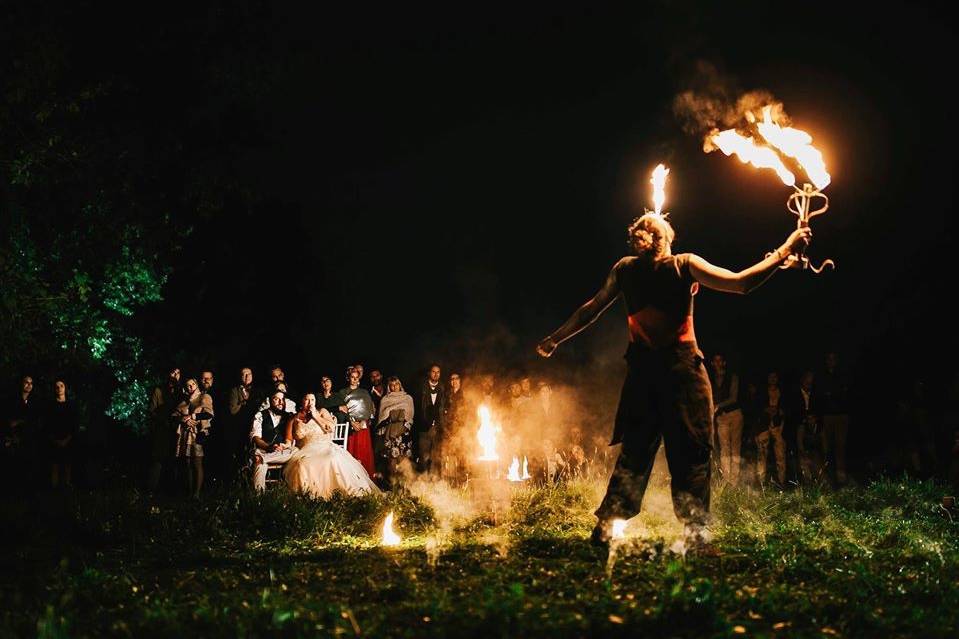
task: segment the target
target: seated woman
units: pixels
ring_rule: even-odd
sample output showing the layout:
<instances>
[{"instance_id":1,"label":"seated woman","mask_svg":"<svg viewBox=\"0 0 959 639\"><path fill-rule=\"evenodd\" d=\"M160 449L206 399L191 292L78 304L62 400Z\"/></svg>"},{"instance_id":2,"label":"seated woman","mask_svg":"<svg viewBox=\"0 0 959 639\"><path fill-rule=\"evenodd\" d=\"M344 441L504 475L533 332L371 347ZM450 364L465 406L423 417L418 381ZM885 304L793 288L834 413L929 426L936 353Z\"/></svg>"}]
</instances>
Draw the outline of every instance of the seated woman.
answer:
<instances>
[{"instance_id":1,"label":"seated woman","mask_svg":"<svg viewBox=\"0 0 959 639\"><path fill-rule=\"evenodd\" d=\"M292 490L307 493L318 498L329 498L336 489L350 495L381 492L372 481L361 463L340 446L333 444L332 434L337 420L325 409L316 410L316 398L311 392L303 396L300 409L289 422L287 439L295 440L298 449L284 466L284 479Z\"/></svg>"}]
</instances>

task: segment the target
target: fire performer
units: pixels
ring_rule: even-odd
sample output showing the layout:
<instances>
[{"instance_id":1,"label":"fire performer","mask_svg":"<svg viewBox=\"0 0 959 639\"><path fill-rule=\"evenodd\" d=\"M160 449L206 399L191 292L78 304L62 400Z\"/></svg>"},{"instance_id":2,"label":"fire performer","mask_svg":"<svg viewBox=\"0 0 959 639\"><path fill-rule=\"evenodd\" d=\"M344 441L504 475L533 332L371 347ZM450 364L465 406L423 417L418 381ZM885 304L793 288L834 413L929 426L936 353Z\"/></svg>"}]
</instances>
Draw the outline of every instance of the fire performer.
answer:
<instances>
[{"instance_id":1,"label":"fire performer","mask_svg":"<svg viewBox=\"0 0 959 639\"><path fill-rule=\"evenodd\" d=\"M759 262L737 273L713 265L694 253L672 255L671 246L675 233L668 221L658 213L648 213L636 219L628 228L627 243L633 254L615 263L602 288L560 327L537 346L538 354L549 358L560 344L591 324L622 295L626 304L630 340L625 357L628 367L617 413L611 445L623 444L605 496L596 514L598 520L591 539L594 544L606 546L611 538L613 519L629 519L639 513L658 447L664 439L675 514L684 525L687 549L701 548L707 541L706 526L710 500L709 485L710 436L713 410L710 383L693 330L693 298L700 284L719 291L746 294L764 283L789 256L805 248L812 236L808 227L795 230L778 249Z\"/></svg>"}]
</instances>

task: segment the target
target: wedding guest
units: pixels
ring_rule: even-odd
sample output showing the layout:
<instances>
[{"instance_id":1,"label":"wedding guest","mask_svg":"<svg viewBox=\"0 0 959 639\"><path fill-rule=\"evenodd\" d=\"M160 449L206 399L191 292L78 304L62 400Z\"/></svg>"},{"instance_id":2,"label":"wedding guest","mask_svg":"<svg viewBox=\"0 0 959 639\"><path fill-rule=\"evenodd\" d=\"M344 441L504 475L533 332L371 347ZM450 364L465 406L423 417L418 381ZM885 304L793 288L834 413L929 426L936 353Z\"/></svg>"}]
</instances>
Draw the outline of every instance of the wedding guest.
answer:
<instances>
[{"instance_id":1,"label":"wedding guest","mask_svg":"<svg viewBox=\"0 0 959 639\"><path fill-rule=\"evenodd\" d=\"M824 370L817 376L821 412L824 453L827 463L831 461L835 469L835 480L837 484L845 484L848 479L846 461L846 445L849 428L849 418L847 402L849 383L847 378L839 367L839 358L835 352L827 353Z\"/></svg>"},{"instance_id":2,"label":"wedding guest","mask_svg":"<svg viewBox=\"0 0 959 639\"><path fill-rule=\"evenodd\" d=\"M376 415L379 416L379 405L384 395L389 391L383 379L382 373L377 369L372 369L370 376L370 384L369 391L377 410Z\"/></svg>"},{"instance_id":3,"label":"wedding guest","mask_svg":"<svg viewBox=\"0 0 959 639\"><path fill-rule=\"evenodd\" d=\"M819 478L823 468L823 461L821 431L821 424L817 414L816 399L814 393L814 372L806 371L801 375L799 388L793 391L791 399L785 403L788 409L787 419L795 425L796 449L798 458L799 474L801 481L805 483L815 482Z\"/></svg>"},{"instance_id":4,"label":"wedding guest","mask_svg":"<svg viewBox=\"0 0 959 639\"><path fill-rule=\"evenodd\" d=\"M372 476L376 474L372 438L370 432L370 419L358 419L353 416L349 416L350 432L347 443L347 450L352 455L362 464L368 475ZM351 367L348 371L348 385L344 390L344 398L348 397L355 401L366 402L372 407L373 402L367 391L359 386L360 374L356 367Z\"/></svg>"},{"instance_id":5,"label":"wedding guest","mask_svg":"<svg viewBox=\"0 0 959 639\"><path fill-rule=\"evenodd\" d=\"M772 443L775 460L776 478L780 487L784 487L786 475L786 443L784 438L785 412L782 402L782 395L777 372L770 372L767 377L766 391L760 403L758 433L756 440L758 454L757 467L759 483L764 483L768 473L767 468L769 444Z\"/></svg>"},{"instance_id":6,"label":"wedding guest","mask_svg":"<svg viewBox=\"0 0 959 639\"><path fill-rule=\"evenodd\" d=\"M293 453L292 441L286 439L288 421L296 411L288 411L287 398L282 390L276 389L269 399L269 407L257 413L253 420L250 438L253 444L254 463L252 476L253 488L258 491L265 490L269 464L285 464Z\"/></svg>"},{"instance_id":7,"label":"wedding guest","mask_svg":"<svg viewBox=\"0 0 959 639\"><path fill-rule=\"evenodd\" d=\"M732 486L738 485L741 461L741 446L744 423L744 417L739 404L739 377L735 372L727 370L727 363L723 354L717 353L713 356L710 378L714 404L714 422L719 444L721 478Z\"/></svg>"},{"instance_id":8,"label":"wedding guest","mask_svg":"<svg viewBox=\"0 0 959 639\"><path fill-rule=\"evenodd\" d=\"M412 396L405 392L399 377L391 376L388 380L388 392L383 398L376 432L378 440L383 441L380 447L384 475L391 482L397 478L398 469L403 460L411 460L413 455L412 438L412 425L414 421L414 402Z\"/></svg>"},{"instance_id":9,"label":"wedding guest","mask_svg":"<svg viewBox=\"0 0 959 639\"><path fill-rule=\"evenodd\" d=\"M18 458L24 456L31 445L31 440L35 438L41 410L34 394L34 381L31 375L22 376L17 391L9 403L5 417L5 426L3 432L3 445L5 453Z\"/></svg>"},{"instance_id":10,"label":"wedding guest","mask_svg":"<svg viewBox=\"0 0 959 639\"><path fill-rule=\"evenodd\" d=\"M434 455L438 456L442 435L442 421L445 410L446 393L441 382L441 368L435 364L430 367L428 379L422 384L419 400L418 413L420 417L415 422L416 453L420 472L431 473Z\"/></svg>"},{"instance_id":11,"label":"wedding guest","mask_svg":"<svg viewBox=\"0 0 959 639\"><path fill-rule=\"evenodd\" d=\"M248 457L248 441L249 426L259 407L259 399L253 385L254 381L252 367L242 367L239 374L239 384L230 390L228 407L230 414L228 424L220 426L227 432L221 433L229 468L234 471L244 466Z\"/></svg>"},{"instance_id":12,"label":"wedding guest","mask_svg":"<svg viewBox=\"0 0 959 639\"><path fill-rule=\"evenodd\" d=\"M194 497L198 497L202 488L204 477L203 461L204 453L203 446L210 432L210 421L213 416L212 396L201 391L197 382L191 378L184 382L185 398L177 408L176 417L178 421L178 439L176 457L182 459L185 466L189 494Z\"/></svg>"},{"instance_id":13,"label":"wedding guest","mask_svg":"<svg viewBox=\"0 0 959 639\"><path fill-rule=\"evenodd\" d=\"M158 487L164 465L169 465L173 459L177 443L176 426L171 424L170 414L182 399L181 372L178 367L173 367L168 370L166 382L154 388L151 394L148 412L149 425L150 457L150 468L148 476L148 487L149 491L155 491Z\"/></svg>"},{"instance_id":14,"label":"wedding guest","mask_svg":"<svg viewBox=\"0 0 959 639\"><path fill-rule=\"evenodd\" d=\"M57 379L54 384L54 399L47 408L43 423L50 459L50 486L58 489L61 479L66 487L72 487L72 469L79 430L79 418L75 405L67 396L67 387L63 379Z\"/></svg>"}]
</instances>

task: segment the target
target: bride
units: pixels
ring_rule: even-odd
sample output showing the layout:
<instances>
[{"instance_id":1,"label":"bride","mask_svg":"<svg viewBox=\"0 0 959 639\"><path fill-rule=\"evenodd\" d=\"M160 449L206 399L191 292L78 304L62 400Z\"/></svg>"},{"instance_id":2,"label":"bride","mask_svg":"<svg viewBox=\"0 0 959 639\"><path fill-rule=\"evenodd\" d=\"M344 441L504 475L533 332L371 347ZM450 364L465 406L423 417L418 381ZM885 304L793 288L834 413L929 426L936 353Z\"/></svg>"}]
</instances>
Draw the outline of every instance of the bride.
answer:
<instances>
[{"instance_id":1,"label":"bride","mask_svg":"<svg viewBox=\"0 0 959 639\"><path fill-rule=\"evenodd\" d=\"M307 493L318 498L329 498L336 489L350 495L381 492L372 481L361 463L343 448L333 443L332 432L337 421L326 408L317 411L314 393L307 393L303 398L300 411L290 420L287 432L287 439L294 439L298 448L284 466L284 479L292 490Z\"/></svg>"}]
</instances>

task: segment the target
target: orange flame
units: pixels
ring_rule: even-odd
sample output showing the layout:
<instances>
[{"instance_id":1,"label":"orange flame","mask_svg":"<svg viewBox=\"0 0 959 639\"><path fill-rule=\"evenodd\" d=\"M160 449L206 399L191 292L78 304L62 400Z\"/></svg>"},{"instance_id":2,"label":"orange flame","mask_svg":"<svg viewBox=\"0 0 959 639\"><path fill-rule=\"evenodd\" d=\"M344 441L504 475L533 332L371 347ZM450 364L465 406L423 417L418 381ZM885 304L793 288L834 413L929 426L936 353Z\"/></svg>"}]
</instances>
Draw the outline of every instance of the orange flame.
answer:
<instances>
[{"instance_id":1,"label":"orange flame","mask_svg":"<svg viewBox=\"0 0 959 639\"><path fill-rule=\"evenodd\" d=\"M767 147L757 145L751 137L742 136L732 128L721 132L715 131L708 137L705 149L708 153L718 147L727 157L735 153L742 163L749 163L758 168L770 168L776 171L783 183L789 186L795 186L795 175L788 170L773 150Z\"/></svg>"},{"instance_id":2,"label":"orange flame","mask_svg":"<svg viewBox=\"0 0 959 639\"><path fill-rule=\"evenodd\" d=\"M381 545L386 546L396 546L400 544L401 540L400 536L393 531L392 527L394 516L393 510L387 516L383 524Z\"/></svg>"},{"instance_id":3,"label":"orange flame","mask_svg":"<svg viewBox=\"0 0 959 639\"><path fill-rule=\"evenodd\" d=\"M498 425L493 423L491 414L489 408L482 404L478 409L478 413L480 421L480 426L477 432L477 438L482 449L482 453L479 458L480 461L495 461L499 459L499 455L496 451L496 443L497 434L501 429Z\"/></svg>"},{"instance_id":4,"label":"orange flame","mask_svg":"<svg viewBox=\"0 0 959 639\"><path fill-rule=\"evenodd\" d=\"M659 164L654 170L650 181L653 186L653 201L656 214L660 214L665 200L665 191L664 189L667 175L669 174L669 170L663 164Z\"/></svg>"},{"instance_id":5,"label":"orange flame","mask_svg":"<svg viewBox=\"0 0 959 639\"><path fill-rule=\"evenodd\" d=\"M831 177L826 169L822 154L811 145L812 137L804 131L790 127L783 128L772 118L772 106L767 106L762 109L763 120L756 123L760 133L769 143L774 146L787 156L796 159L806 172L808 176L818 190L824 189L831 182Z\"/></svg>"},{"instance_id":6,"label":"orange flame","mask_svg":"<svg viewBox=\"0 0 959 639\"><path fill-rule=\"evenodd\" d=\"M526 456L524 456L523 465L522 480L531 479L531 476L528 471L528 461Z\"/></svg>"}]
</instances>

